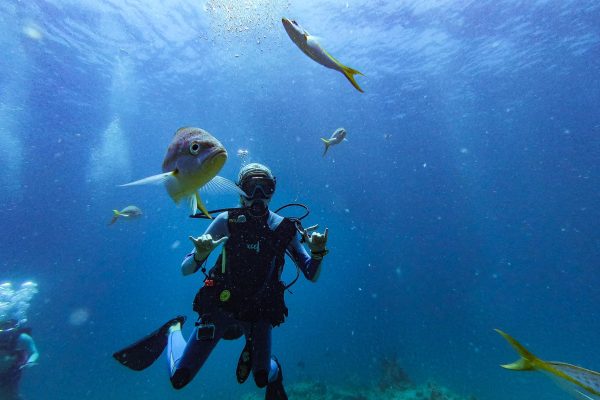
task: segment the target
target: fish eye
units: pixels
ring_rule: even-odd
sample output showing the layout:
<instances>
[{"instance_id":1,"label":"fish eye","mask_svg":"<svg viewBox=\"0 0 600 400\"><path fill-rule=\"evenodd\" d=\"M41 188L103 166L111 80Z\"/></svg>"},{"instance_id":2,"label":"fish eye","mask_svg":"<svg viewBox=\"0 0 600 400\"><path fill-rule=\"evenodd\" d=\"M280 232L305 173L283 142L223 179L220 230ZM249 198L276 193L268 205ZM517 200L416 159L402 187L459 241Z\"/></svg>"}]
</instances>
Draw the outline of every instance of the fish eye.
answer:
<instances>
[{"instance_id":1,"label":"fish eye","mask_svg":"<svg viewBox=\"0 0 600 400\"><path fill-rule=\"evenodd\" d=\"M290 21L295 25L298 25L296 21L294 20Z\"/></svg>"},{"instance_id":2,"label":"fish eye","mask_svg":"<svg viewBox=\"0 0 600 400\"><path fill-rule=\"evenodd\" d=\"M195 141L190 144L189 150L192 155L198 155L200 151L201 147L199 142L198 142Z\"/></svg>"}]
</instances>

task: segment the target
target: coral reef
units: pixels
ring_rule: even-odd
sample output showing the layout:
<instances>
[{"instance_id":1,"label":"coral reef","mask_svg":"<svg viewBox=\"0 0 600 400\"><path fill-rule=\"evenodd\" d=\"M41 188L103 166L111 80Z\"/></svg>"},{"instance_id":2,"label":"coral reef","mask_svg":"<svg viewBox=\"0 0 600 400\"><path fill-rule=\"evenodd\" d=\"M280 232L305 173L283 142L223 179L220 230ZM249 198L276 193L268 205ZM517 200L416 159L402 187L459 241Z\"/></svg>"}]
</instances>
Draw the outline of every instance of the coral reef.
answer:
<instances>
[{"instance_id":1,"label":"coral reef","mask_svg":"<svg viewBox=\"0 0 600 400\"><path fill-rule=\"evenodd\" d=\"M379 391L385 391L389 390L400 391L408 389L414 386L408 375L400 365L398 358L395 356L386 356L380 360L380 375L378 385Z\"/></svg>"},{"instance_id":2,"label":"coral reef","mask_svg":"<svg viewBox=\"0 0 600 400\"><path fill-rule=\"evenodd\" d=\"M387 356L378 361L380 368L375 382L361 386L355 378L346 379L344 384L332 384L319 380L312 380L308 378L292 383L286 382L286 389L290 400L477 400L474 396L461 396L434 382L417 385L410 378L406 372L401 366L397 357L393 356ZM247 394L242 400L262 400L262 397L256 394Z\"/></svg>"},{"instance_id":3,"label":"coral reef","mask_svg":"<svg viewBox=\"0 0 600 400\"><path fill-rule=\"evenodd\" d=\"M329 385L322 382L303 381L286 385L286 389L290 400L476 400L474 396L461 396L452 392L446 388L431 382L423 385L412 385L403 389L399 388L387 388L383 391L380 387L370 388L366 387L359 389L338 385ZM262 400L262 396L255 394L249 394L243 397L243 400Z\"/></svg>"}]
</instances>

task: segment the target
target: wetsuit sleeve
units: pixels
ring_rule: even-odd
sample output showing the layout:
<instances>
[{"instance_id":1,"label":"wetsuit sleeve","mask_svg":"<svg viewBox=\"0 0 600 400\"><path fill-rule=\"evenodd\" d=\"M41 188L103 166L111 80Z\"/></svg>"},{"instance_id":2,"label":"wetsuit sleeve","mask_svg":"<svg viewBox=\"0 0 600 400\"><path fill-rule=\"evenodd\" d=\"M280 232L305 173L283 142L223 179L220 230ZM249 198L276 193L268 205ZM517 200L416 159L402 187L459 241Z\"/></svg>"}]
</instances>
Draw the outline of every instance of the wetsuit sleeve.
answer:
<instances>
[{"instance_id":1,"label":"wetsuit sleeve","mask_svg":"<svg viewBox=\"0 0 600 400\"><path fill-rule=\"evenodd\" d=\"M229 214L225 212L218 215L212 222L203 234L210 234L214 241L229 235L227 220ZM197 271L208 256L208 253L200 262L196 262L194 257L195 253L195 248L190 253L186 255L182 263L181 268L183 275L188 275L197 272Z\"/></svg>"},{"instance_id":2,"label":"wetsuit sleeve","mask_svg":"<svg viewBox=\"0 0 600 400\"><path fill-rule=\"evenodd\" d=\"M300 242L298 235L294 235L294 237L287 248L294 262L300 269L308 280L315 282L318 280L320 274L322 263L322 259L317 260L310 257L303 245Z\"/></svg>"},{"instance_id":3,"label":"wetsuit sleeve","mask_svg":"<svg viewBox=\"0 0 600 400\"><path fill-rule=\"evenodd\" d=\"M25 364L32 364L36 362L39 357L39 353L32 337L29 334L23 333L18 337L17 348L22 349L27 355L27 360Z\"/></svg>"}]
</instances>

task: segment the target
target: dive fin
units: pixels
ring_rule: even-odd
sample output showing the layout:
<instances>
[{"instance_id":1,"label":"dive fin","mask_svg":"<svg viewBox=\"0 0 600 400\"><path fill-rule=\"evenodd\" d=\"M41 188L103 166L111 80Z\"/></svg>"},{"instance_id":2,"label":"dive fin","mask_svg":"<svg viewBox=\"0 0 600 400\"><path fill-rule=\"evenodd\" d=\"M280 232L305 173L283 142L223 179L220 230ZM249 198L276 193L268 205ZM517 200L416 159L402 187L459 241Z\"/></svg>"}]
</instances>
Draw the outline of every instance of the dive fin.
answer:
<instances>
[{"instance_id":1,"label":"dive fin","mask_svg":"<svg viewBox=\"0 0 600 400\"><path fill-rule=\"evenodd\" d=\"M247 339L245 346L242 351L239 358L236 370L236 375L237 381L241 384L245 382L249 375L251 371L252 363L252 341Z\"/></svg>"},{"instance_id":2,"label":"dive fin","mask_svg":"<svg viewBox=\"0 0 600 400\"><path fill-rule=\"evenodd\" d=\"M131 345L114 353L113 356L119 363L133 370L138 371L144 370L155 362L163 351L167 344L169 331L169 328L177 323L183 324L186 320L186 316L177 316L164 324L159 328L145 337Z\"/></svg>"},{"instance_id":3,"label":"dive fin","mask_svg":"<svg viewBox=\"0 0 600 400\"><path fill-rule=\"evenodd\" d=\"M204 204L198 192L196 192L192 197L192 214L196 214L196 209L199 209L207 218L212 219L212 217L209 213Z\"/></svg>"},{"instance_id":4,"label":"dive fin","mask_svg":"<svg viewBox=\"0 0 600 400\"><path fill-rule=\"evenodd\" d=\"M114 224L120 216L121 215L119 211L115 209L114 211L113 209L113 214L114 214L109 224L110 225Z\"/></svg>"},{"instance_id":5,"label":"dive fin","mask_svg":"<svg viewBox=\"0 0 600 400\"><path fill-rule=\"evenodd\" d=\"M513 348L517 351L521 358L513 363L502 365L500 366L507 369L523 371L533 370L537 368L535 364L539 361L537 357L531 353L522 345L508 334L496 328L495 331L505 338Z\"/></svg>"},{"instance_id":6,"label":"dive fin","mask_svg":"<svg viewBox=\"0 0 600 400\"><path fill-rule=\"evenodd\" d=\"M163 183L175 175L175 171L170 171L172 172L168 172L143 178L139 180L125 184L119 185L123 187L128 186L140 185L149 184L159 184Z\"/></svg>"},{"instance_id":7,"label":"dive fin","mask_svg":"<svg viewBox=\"0 0 600 400\"><path fill-rule=\"evenodd\" d=\"M325 148L323 154L323 158L327 152L329 147L330 147L330 141L328 139L322 138L321 139L324 143L325 144Z\"/></svg>"}]
</instances>

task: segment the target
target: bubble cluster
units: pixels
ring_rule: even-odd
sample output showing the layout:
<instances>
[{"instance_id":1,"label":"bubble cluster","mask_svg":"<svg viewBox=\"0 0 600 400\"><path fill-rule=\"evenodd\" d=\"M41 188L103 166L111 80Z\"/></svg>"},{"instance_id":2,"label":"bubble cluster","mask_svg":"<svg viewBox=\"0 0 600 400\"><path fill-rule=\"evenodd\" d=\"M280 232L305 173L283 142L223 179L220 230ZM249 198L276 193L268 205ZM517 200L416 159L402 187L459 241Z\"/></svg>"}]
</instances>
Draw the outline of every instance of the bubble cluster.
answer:
<instances>
[{"instance_id":1,"label":"bubble cluster","mask_svg":"<svg viewBox=\"0 0 600 400\"><path fill-rule=\"evenodd\" d=\"M279 31L281 18L290 5L290 1L284 0L209 0L204 7L209 16L211 30L216 37L220 37L226 41L230 41L261 44L268 37L271 32Z\"/></svg>"},{"instance_id":2,"label":"bubble cluster","mask_svg":"<svg viewBox=\"0 0 600 400\"><path fill-rule=\"evenodd\" d=\"M240 159L241 161L241 165L244 166L248 163L249 155L249 151L246 149L238 149L237 151L237 155Z\"/></svg>"},{"instance_id":3,"label":"bubble cluster","mask_svg":"<svg viewBox=\"0 0 600 400\"><path fill-rule=\"evenodd\" d=\"M11 282L7 282L0 284L0 322L11 320L15 320L22 324L28 320L26 314L30 304L30 302L33 297L38 291L36 283L29 281L22 284L18 289L14 289Z\"/></svg>"}]
</instances>

